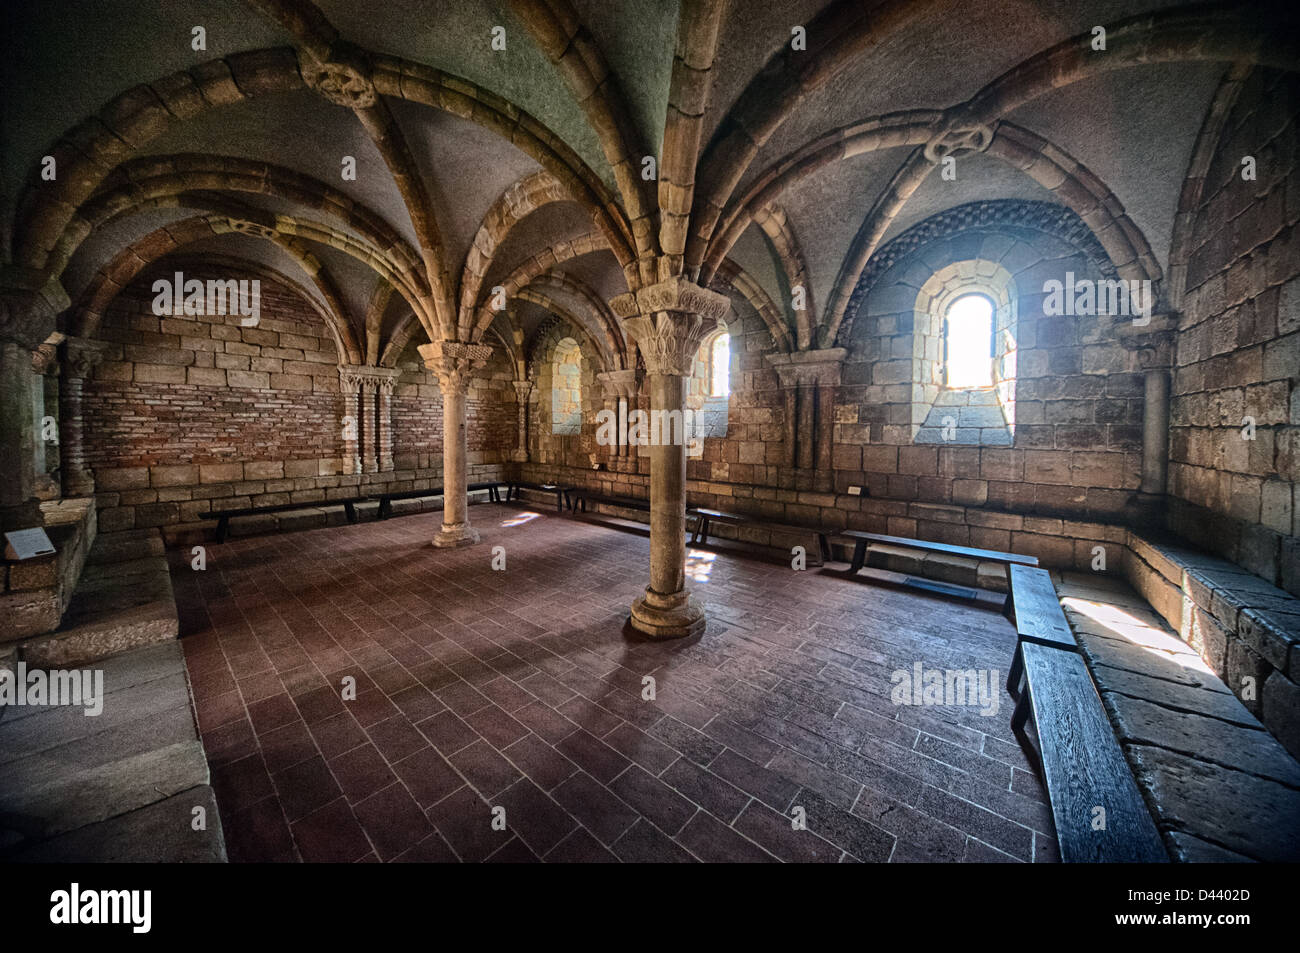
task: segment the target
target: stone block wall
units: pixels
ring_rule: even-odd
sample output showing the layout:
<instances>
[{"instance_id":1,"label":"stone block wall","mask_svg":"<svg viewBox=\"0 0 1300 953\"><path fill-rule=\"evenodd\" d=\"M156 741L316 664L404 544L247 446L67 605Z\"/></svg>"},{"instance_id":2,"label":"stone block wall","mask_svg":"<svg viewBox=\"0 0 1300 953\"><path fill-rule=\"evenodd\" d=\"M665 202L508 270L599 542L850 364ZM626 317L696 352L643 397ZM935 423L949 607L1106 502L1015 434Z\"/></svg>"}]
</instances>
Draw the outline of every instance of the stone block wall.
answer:
<instances>
[{"instance_id":1,"label":"stone block wall","mask_svg":"<svg viewBox=\"0 0 1300 953\"><path fill-rule=\"evenodd\" d=\"M1300 346L1300 132L1300 83L1294 76L1256 69L1246 78L1225 123L1193 213L1183 308L1176 339L1176 365L1172 384L1169 488L1173 498L1169 516L1172 529L1294 594L1300 594ZM1243 179L1245 158L1254 159L1255 179Z\"/></svg>"},{"instance_id":2,"label":"stone block wall","mask_svg":"<svg viewBox=\"0 0 1300 953\"><path fill-rule=\"evenodd\" d=\"M100 525L107 531L198 522L217 508L342 499L385 487L401 490L440 484L442 465L442 405L436 377L424 367L413 345L403 357L393 396L394 471L344 474L338 353L320 316L295 293L262 278L261 317L256 327L241 327L238 315L156 316L147 284L126 290L107 313L95 336L109 347L85 388L83 417L88 466L94 470ZM496 354L469 393L469 456L471 479L497 476L514 443L509 360Z\"/></svg>"}]
</instances>

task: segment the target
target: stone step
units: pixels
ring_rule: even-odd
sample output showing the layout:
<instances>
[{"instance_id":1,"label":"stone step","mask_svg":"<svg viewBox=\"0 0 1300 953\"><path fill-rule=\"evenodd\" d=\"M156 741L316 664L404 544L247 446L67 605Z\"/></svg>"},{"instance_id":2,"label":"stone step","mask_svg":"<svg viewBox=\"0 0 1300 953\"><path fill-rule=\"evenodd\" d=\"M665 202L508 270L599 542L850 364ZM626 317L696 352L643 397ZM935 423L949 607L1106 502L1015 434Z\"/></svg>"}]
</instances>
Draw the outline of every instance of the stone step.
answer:
<instances>
[{"instance_id":1,"label":"stone step","mask_svg":"<svg viewBox=\"0 0 1300 953\"><path fill-rule=\"evenodd\" d=\"M162 538L157 529L99 535L95 543L61 625L55 632L22 642L17 656L32 666L64 668L88 663L135 648L178 638L179 624Z\"/></svg>"},{"instance_id":2,"label":"stone step","mask_svg":"<svg viewBox=\"0 0 1300 953\"><path fill-rule=\"evenodd\" d=\"M103 534L98 537L88 557L87 564L111 564L117 562L165 555L164 541L157 529L138 529Z\"/></svg>"},{"instance_id":3,"label":"stone step","mask_svg":"<svg viewBox=\"0 0 1300 953\"><path fill-rule=\"evenodd\" d=\"M97 661L92 670L102 677L98 705L27 705L4 709L0 722L0 861L221 861L226 855L203 746L198 733L183 653L178 641L170 641ZM194 830L195 808L201 808L206 825Z\"/></svg>"}]
</instances>

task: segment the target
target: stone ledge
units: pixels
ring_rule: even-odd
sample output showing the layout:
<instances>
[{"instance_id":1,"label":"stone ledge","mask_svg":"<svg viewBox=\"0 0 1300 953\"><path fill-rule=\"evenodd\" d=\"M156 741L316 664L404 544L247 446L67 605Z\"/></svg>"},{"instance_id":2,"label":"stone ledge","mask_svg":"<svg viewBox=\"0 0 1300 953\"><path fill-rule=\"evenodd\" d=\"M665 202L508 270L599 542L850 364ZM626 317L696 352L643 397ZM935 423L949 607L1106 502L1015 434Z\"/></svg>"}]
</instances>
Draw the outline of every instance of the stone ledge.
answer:
<instances>
[{"instance_id":1,"label":"stone ledge","mask_svg":"<svg viewBox=\"0 0 1300 953\"><path fill-rule=\"evenodd\" d=\"M1174 859L1185 861L1293 861L1300 858L1300 765L1201 659L1150 607L1143 606L1122 582L1066 572L1057 581L1063 604L1118 738Z\"/></svg>"}]
</instances>

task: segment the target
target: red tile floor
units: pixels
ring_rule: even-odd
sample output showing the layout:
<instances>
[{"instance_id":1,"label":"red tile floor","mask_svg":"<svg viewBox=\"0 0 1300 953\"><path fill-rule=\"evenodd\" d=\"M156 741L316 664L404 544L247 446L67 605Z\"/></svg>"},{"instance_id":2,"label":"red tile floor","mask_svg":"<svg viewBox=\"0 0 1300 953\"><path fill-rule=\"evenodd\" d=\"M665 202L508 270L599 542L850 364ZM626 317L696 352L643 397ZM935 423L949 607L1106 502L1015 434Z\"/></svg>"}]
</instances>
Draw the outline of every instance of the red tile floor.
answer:
<instances>
[{"instance_id":1,"label":"red tile floor","mask_svg":"<svg viewBox=\"0 0 1300 953\"><path fill-rule=\"evenodd\" d=\"M623 629L630 603L645 584L649 545L645 536L551 514L485 504L470 510L483 542L457 551L431 547L439 513L238 540L209 547L206 571L193 571L184 552L172 561L184 646L230 858L235 861L729 861L1024 861L1056 859L1051 822L1040 785L1009 731L1010 700L1000 688L997 715L984 717L977 706L907 706L891 703L891 672L928 668L992 670L1000 686L1014 645L1013 629L995 611L739 556L690 549L689 574L708 611L708 628L699 640L655 643L630 639ZM505 571L490 568L496 545L505 549ZM655 699L643 700L644 677L654 678ZM355 679L355 700L340 697L347 678ZM504 808L505 830L493 829L496 808Z\"/></svg>"}]
</instances>

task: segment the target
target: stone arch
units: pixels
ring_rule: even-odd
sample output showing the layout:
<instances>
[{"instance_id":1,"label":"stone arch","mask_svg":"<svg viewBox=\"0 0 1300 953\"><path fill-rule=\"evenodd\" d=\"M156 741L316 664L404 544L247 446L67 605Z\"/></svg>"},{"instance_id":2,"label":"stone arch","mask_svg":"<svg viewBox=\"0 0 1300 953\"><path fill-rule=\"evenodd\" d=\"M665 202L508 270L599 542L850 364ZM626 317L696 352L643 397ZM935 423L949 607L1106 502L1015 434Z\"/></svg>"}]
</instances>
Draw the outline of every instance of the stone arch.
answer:
<instances>
[{"instance_id":1,"label":"stone arch","mask_svg":"<svg viewBox=\"0 0 1300 953\"><path fill-rule=\"evenodd\" d=\"M210 217L196 217L158 229L127 247L99 270L68 313L68 327L78 336L91 337L111 302L140 273L156 260L185 246L233 230L216 224ZM337 291L319 263L295 242L285 240L282 236L246 231L250 236L274 242L296 261L315 286L325 304L324 309L311 295L304 293L304 297L319 313L332 334L340 359L355 364L362 363L362 351ZM277 280L289 281L277 273Z\"/></svg>"},{"instance_id":2,"label":"stone arch","mask_svg":"<svg viewBox=\"0 0 1300 953\"><path fill-rule=\"evenodd\" d=\"M472 328L474 311L478 308L482 282L491 267L496 252L516 225L535 211L551 203L572 200L567 192L550 173L542 170L525 177L509 186L487 211L468 251L461 278L458 324L462 334L469 334Z\"/></svg>"},{"instance_id":3,"label":"stone arch","mask_svg":"<svg viewBox=\"0 0 1300 953\"><path fill-rule=\"evenodd\" d=\"M600 387L596 377L600 366L593 341L572 319L554 314L535 330L529 353L528 376L534 383L530 397L530 417L529 438L531 458L536 462L590 467L589 454L595 452L595 414L603 407ZM562 393L566 406L557 403L557 391ZM570 368L562 375L557 375L557 367Z\"/></svg>"}]
</instances>

